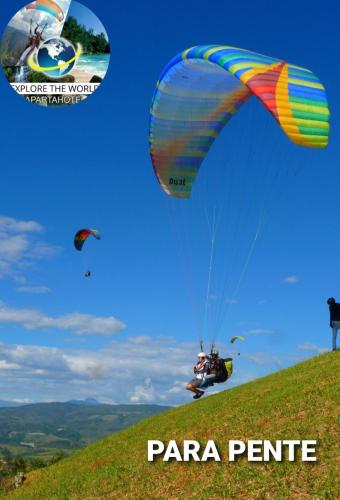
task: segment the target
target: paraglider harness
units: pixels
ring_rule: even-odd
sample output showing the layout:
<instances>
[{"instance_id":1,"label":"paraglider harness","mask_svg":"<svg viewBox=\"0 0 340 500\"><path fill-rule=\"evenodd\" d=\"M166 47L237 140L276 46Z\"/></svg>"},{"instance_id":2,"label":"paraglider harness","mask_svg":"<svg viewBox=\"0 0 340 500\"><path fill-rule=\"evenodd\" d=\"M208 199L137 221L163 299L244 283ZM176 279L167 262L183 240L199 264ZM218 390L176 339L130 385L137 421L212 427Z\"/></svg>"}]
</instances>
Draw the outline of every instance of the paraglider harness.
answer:
<instances>
[{"instance_id":1,"label":"paraglider harness","mask_svg":"<svg viewBox=\"0 0 340 500\"><path fill-rule=\"evenodd\" d=\"M233 371L232 358L221 358L217 352L212 348L210 354L208 357L209 367L208 371L203 383L200 387L203 388L211 387L216 383L223 383L227 381L230 377Z\"/></svg>"},{"instance_id":2,"label":"paraglider harness","mask_svg":"<svg viewBox=\"0 0 340 500\"><path fill-rule=\"evenodd\" d=\"M233 373L233 362L232 358L224 358L226 359L219 358L217 361L216 379L213 381L219 384L225 382L230 378L232 373Z\"/></svg>"},{"instance_id":3,"label":"paraglider harness","mask_svg":"<svg viewBox=\"0 0 340 500\"><path fill-rule=\"evenodd\" d=\"M232 362L232 358L222 358L218 357L212 352L210 356L211 364L211 371L216 374L214 380L213 378L213 383L221 383L225 382L229 379L232 374L232 369L233 367Z\"/></svg>"},{"instance_id":4,"label":"paraglider harness","mask_svg":"<svg viewBox=\"0 0 340 500\"><path fill-rule=\"evenodd\" d=\"M215 348L214 344L212 344L209 357L208 355L209 365L209 369L203 385L206 387L212 386L216 383L223 383L227 381L231 377L233 370L233 358L221 358ZM200 343L201 350L203 351L203 340Z\"/></svg>"}]
</instances>

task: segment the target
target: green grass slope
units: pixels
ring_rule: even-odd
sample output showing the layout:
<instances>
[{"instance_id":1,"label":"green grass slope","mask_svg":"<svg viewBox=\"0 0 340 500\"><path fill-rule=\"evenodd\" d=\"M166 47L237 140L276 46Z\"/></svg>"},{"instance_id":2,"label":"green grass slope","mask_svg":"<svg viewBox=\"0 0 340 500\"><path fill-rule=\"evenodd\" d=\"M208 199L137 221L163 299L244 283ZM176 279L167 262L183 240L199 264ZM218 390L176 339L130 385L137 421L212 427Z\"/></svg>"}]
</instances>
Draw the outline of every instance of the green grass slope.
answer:
<instances>
[{"instance_id":1,"label":"green grass slope","mask_svg":"<svg viewBox=\"0 0 340 500\"><path fill-rule=\"evenodd\" d=\"M297 499L338 498L339 488L337 484L336 463L339 440L337 421L337 404L339 400L339 378L340 352L325 354L269 376L147 419L128 429L102 440L75 454L70 458L46 469L31 473L22 487L10 496L25 499L93 499L122 498L145 499L150 498L271 499L292 498ZM227 462L226 447L229 439L318 439L317 451L318 459L317 463L289 462L249 463L245 458L232 463ZM185 439L195 439L203 443L212 438L220 446L222 462L191 463L157 461L151 464L147 460L147 439L174 440L180 443Z\"/></svg>"}]
</instances>

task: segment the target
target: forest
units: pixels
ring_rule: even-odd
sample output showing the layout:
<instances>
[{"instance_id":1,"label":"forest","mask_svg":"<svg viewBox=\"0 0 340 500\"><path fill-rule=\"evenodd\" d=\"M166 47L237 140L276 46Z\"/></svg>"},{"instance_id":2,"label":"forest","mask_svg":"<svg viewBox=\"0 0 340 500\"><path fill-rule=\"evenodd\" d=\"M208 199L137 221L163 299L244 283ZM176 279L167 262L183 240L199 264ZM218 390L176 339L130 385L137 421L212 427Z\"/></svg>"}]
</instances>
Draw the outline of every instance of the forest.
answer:
<instances>
[{"instance_id":1,"label":"forest","mask_svg":"<svg viewBox=\"0 0 340 500\"><path fill-rule=\"evenodd\" d=\"M83 25L79 24L77 20L72 16L70 16L65 23L62 34L62 36L74 44L80 43L83 49L83 53L92 54L110 53L110 47L106 35L102 33L95 35L92 29L88 29Z\"/></svg>"}]
</instances>

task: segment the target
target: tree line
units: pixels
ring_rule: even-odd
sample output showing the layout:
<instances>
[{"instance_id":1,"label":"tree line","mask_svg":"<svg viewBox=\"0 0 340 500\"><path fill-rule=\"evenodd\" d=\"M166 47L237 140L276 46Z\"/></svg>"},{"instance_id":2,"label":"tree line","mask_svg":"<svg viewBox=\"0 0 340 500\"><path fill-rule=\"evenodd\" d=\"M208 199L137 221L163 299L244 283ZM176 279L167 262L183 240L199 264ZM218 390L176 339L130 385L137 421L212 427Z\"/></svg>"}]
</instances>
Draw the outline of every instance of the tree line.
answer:
<instances>
[{"instance_id":1,"label":"tree line","mask_svg":"<svg viewBox=\"0 0 340 500\"><path fill-rule=\"evenodd\" d=\"M74 44L80 43L83 49L83 52L90 54L106 53L110 53L110 47L107 39L105 34L101 33L97 35L94 34L93 29L88 29L83 25L79 24L76 18L72 16L70 16L65 23L63 29L62 36Z\"/></svg>"}]
</instances>

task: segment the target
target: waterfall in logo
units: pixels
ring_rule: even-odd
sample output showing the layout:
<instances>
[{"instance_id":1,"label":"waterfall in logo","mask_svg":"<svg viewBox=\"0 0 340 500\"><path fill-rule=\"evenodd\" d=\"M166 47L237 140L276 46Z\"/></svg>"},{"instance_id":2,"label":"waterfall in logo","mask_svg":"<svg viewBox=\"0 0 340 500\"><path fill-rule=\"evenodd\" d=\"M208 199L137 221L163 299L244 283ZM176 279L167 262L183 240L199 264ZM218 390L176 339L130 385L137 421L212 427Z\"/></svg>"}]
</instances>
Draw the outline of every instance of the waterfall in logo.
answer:
<instances>
[{"instance_id":1,"label":"waterfall in logo","mask_svg":"<svg viewBox=\"0 0 340 500\"><path fill-rule=\"evenodd\" d=\"M19 66L17 69L15 77L15 82L18 83L26 82L27 80L27 78L26 78L29 71L29 67L27 66Z\"/></svg>"}]
</instances>

